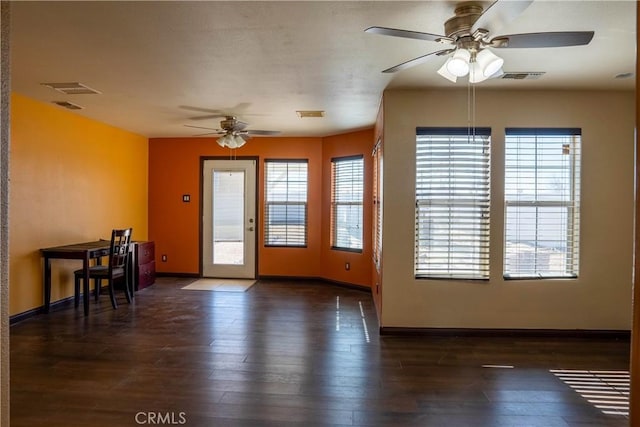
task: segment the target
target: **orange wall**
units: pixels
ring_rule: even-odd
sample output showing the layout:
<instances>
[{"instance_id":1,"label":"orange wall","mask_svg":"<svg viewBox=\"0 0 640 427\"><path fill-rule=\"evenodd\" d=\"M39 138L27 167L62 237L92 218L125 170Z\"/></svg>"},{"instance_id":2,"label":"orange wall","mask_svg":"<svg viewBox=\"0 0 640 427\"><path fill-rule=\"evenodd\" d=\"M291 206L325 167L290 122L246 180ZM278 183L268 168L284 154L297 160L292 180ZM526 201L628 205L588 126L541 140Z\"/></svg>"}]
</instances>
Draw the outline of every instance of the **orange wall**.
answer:
<instances>
[{"instance_id":1,"label":"orange wall","mask_svg":"<svg viewBox=\"0 0 640 427\"><path fill-rule=\"evenodd\" d=\"M201 157L212 157L229 158L230 150L219 147L214 138L152 138L150 142L149 169L149 235L156 245L156 267L158 272L189 274L198 274L200 267L200 165ZM308 215L308 244L306 248L263 248L262 234L258 232L259 240L258 270L260 275L287 276L318 276L320 272L320 226L321 220L320 203L322 144L321 138L254 138L235 153L239 157L259 156L258 171L258 187L259 201L263 200L263 181L264 159L308 159L309 186ZM258 202L258 227L262 230L263 204ZM182 194L190 194L190 203L182 202ZM167 262L161 262L162 253L167 255Z\"/></svg>"},{"instance_id":2,"label":"orange wall","mask_svg":"<svg viewBox=\"0 0 640 427\"><path fill-rule=\"evenodd\" d=\"M260 230L264 229L263 215L264 185L264 159L308 159L308 200L307 213L308 217L307 240L307 248L295 248L263 247L263 233L259 232L258 247L258 274L264 276L320 277L322 272L321 257L321 225L323 220L320 208L322 201L321 191L322 187L322 138L253 138L242 149L246 147L260 150L260 165L258 170L259 182L259 200L258 205Z\"/></svg>"},{"instance_id":3,"label":"orange wall","mask_svg":"<svg viewBox=\"0 0 640 427\"><path fill-rule=\"evenodd\" d=\"M372 233L372 161L371 152L373 145L373 130L368 130L324 138L323 145L323 165L322 208L323 216L326 220L322 222L322 260L323 272L322 277L331 280L371 287ZM331 158L350 156L363 154L364 164L363 237L363 249L362 253L335 250L331 250L330 231L331 201ZM350 263L350 268L347 272L345 266L346 261Z\"/></svg>"},{"instance_id":4,"label":"orange wall","mask_svg":"<svg viewBox=\"0 0 640 427\"><path fill-rule=\"evenodd\" d=\"M133 227L133 237L137 240L147 240L148 177L147 164L148 152L146 138L77 115L55 106L39 102L14 93L11 100L10 204L10 315L43 306L41 248L111 237L111 228L128 226ZM73 295L72 271L80 266L76 261L53 260L52 265L52 302Z\"/></svg>"},{"instance_id":5,"label":"orange wall","mask_svg":"<svg viewBox=\"0 0 640 427\"><path fill-rule=\"evenodd\" d=\"M263 276L317 277L366 286L370 286L370 273L366 261L370 256L370 237L365 230L366 246L363 254L346 253L347 258L328 254L328 241L323 240L329 207L328 188L331 179L325 168L336 153L364 154L370 172L371 131L363 131L326 138L304 137L265 137L253 138L243 148L236 150L237 157L258 157L258 275ZM155 241L157 271L162 273L199 274L200 264L200 165L201 157L229 158L229 150L219 147L213 138L152 138L149 143L149 239ZM308 243L306 248L286 248L264 247L262 231L263 227L264 173L264 159L308 159L309 174L308 203ZM366 224L370 224L371 203L365 200ZM344 260L350 260L352 267L349 275L344 274ZM182 202L182 194L190 194L191 203ZM370 198L370 184L367 180L365 194ZM167 262L161 262L162 253L167 255Z\"/></svg>"}]
</instances>

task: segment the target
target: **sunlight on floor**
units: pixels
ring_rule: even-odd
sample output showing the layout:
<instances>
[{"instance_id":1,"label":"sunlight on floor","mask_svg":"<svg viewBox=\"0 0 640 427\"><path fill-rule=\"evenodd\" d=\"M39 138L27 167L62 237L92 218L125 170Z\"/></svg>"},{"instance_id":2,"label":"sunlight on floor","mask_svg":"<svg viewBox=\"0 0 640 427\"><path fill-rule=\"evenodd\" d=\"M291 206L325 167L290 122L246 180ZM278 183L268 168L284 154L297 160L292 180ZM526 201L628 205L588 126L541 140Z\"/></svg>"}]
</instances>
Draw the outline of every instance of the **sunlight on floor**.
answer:
<instances>
[{"instance_id":1,"label":"sunlight on floor","mask_svg":"<svg viewBox=\"0 0 640 427\"><path fill-rule=\"evenodd\" d=\"M630 379L628 371L606 371L584 370L561 370L549 370L552 373L588 401L605 414L627 416L629 415L629 401Z\"/></svg>"},{"instance_id":2,"label":"sunlight on floor","mask_svg":"<svg viewBox=\"0 0 640 427\"><path fill-rule=\"evenodd\" d=\"M340 331L340 297L338 296L336 296L336 331Z\"/></svg>"},{"instance_id":3,"label":"sunlight on floor","mask_svg":"<svg viewBox=\"0 0 640 427\"><path fill-rule=\"evenodd\" d=\"M361 301L359 301L359 305L363 326L365 341L370 344L370 338L366 322L366 320L363 307Z\"/></svg>"}]
</instances>

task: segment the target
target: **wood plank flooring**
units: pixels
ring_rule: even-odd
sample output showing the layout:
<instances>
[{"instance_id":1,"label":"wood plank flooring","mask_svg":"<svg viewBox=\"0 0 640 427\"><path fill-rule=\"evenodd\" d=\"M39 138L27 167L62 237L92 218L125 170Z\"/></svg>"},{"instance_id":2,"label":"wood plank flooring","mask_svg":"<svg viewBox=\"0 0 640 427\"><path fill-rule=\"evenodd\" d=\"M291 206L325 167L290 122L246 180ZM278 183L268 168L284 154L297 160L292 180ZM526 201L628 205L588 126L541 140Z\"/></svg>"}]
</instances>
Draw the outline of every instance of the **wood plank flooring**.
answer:
<instances>
[{"instance_id":1,"label":"wood plank flooring","mask_svg":"<svg viewBox=\"0 0 640 427\"><path fill-rule=\"evenodd\" d=\"M180 425L193 426L432 426L436 427L487 426L628 426L627 415L607 414L583 397L572 378L585 382L583 372L628 371L629 340L560 338L380 336L371 296L366 292L314 282L259 281L246 293L181 290L194 279L159 278L156 284L137 293L134 305L124 302L114 311L105 295L97 305L92 300L90 317L71 306L31 318L11 327L11 427ZM624 400L624 385L612 385L613 379L597 379L583 386L595 393ZM550 370L564 370L565 376Z\"/></svg>"}]
</instances>

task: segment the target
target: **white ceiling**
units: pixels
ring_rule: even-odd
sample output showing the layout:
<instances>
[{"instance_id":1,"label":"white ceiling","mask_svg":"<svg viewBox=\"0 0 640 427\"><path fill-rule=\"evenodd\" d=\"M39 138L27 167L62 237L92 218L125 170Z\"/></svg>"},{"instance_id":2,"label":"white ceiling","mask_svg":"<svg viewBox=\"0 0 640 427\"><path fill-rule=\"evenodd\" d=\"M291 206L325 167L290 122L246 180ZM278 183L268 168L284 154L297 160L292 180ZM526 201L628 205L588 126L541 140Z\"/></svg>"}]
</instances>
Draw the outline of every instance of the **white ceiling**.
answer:
<instances>
[{"instance_id":1,"label":"white ceiling","mask_svg":"<svg viewBox=\"0 0 640 427\"><path fill-rule=\"evenodd\" d=\"M442 34L444 21L452 16L456 1L336 1L268 1L246 2L240 1L40 2L20 1L11 3L12 88L16 92L45 102L69 101L85 107L77 113L148 137L189 136L200 133L184 124L217 128L220 119L194 121L192 117L207 114L188 110L184 106L224 111L250 123L249 129L281 130L285 136L324 136L372 126L384 88L466 88L466 79L454 85L435 73L445 59L437 56L433 61L391 75L379 71L442 47L439 43L363 33L368 26L382 26ZM588 46L561 48L496 50L505 60L505 72L547 72L539 80L490 80L479 84L476 89L598 89L633 90L635 78L615 79L616 74L635 72L635 1L535 1L515 20L500 29L491 29L491 35L551 31L595 31L594 39ZM64 95L40 84L44 82L80 82L102 93L98 95ZM295 110L325 110L325 118L300 119Z\"/></svg>"}]
</instances>

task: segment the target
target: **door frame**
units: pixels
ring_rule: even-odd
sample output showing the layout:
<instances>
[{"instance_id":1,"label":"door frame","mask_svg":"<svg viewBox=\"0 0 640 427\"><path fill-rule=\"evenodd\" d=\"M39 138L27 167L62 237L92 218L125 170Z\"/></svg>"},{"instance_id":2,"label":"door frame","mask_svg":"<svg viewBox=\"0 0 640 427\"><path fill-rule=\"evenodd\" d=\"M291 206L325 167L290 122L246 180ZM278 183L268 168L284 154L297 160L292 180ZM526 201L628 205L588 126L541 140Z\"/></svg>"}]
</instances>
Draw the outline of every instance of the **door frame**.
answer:
<instances>
[{"instance_id":1,"label":"door frame","mask_svg":"<svg viewBox=\"0 0 640 427\"><path fill-rule=\"evenodd\" d=\"M257 281L258 275L259 255L259 237L260 227L259 229L261 211L259 202L260 198L259 176L260 166L259 156L235 156L231 159L227 156L200 156L199 179L199 219L198 223L199 237L199 277L203 277L203 250L204 243L203 238L204 192L204 180L203 178L205 161L216 160L255 160L255 206L256 214L254 224L255 234L255 267L254 276Z\"/></svg>"}]
</instances>

